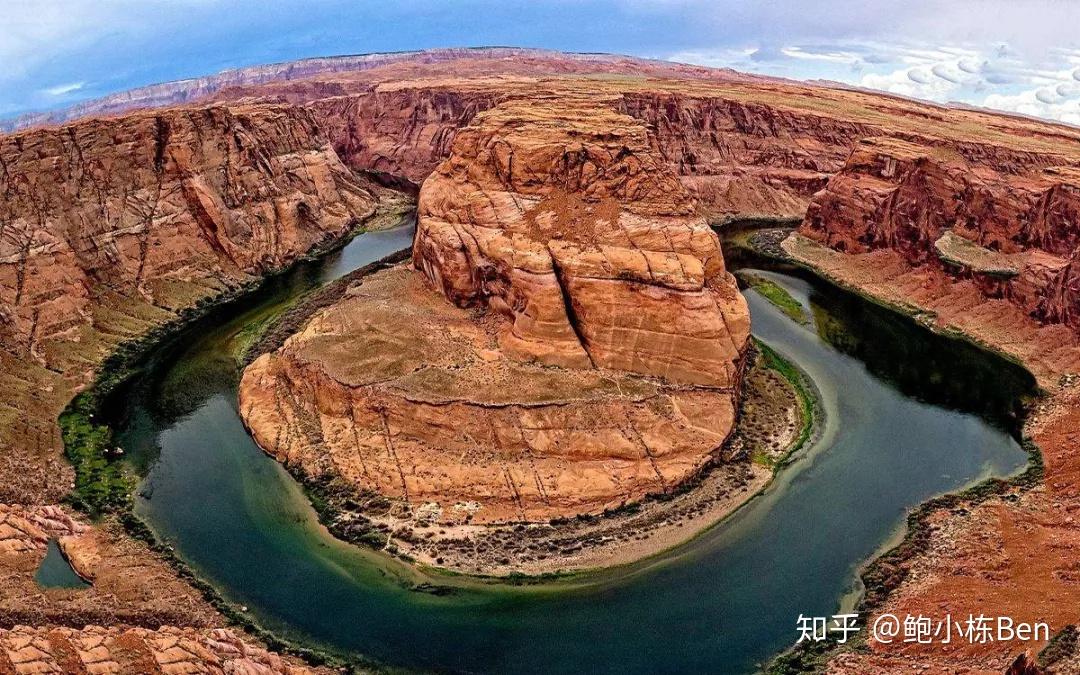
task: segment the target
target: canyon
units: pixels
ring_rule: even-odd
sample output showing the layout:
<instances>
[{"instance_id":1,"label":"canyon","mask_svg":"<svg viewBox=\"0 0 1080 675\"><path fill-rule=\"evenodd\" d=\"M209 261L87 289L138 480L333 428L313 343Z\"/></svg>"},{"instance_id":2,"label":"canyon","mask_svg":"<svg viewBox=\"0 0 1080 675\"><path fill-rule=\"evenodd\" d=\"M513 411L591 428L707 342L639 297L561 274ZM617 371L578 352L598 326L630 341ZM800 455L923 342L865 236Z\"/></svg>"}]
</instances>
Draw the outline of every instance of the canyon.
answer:
<instances>
[{"instance_id":1,"label":"canyon","mask_svg":"<svg viewBox=\"0 0 1080 675\"><path fill-rule=\"evenodd\" d=\"M332 466L361 484L428 512L435 522L507 523L603 512L685 481L710 462L734 423L749 319L708 225L752 217L802 224L783 246L787 255L843 285L894 304L935 328L965 335L1026 365L1047 392L1026 424L1044 457L1046 478L1032 490L1007 492L966 508L935 511L930 542L897 567L893 589L873 608L980 610L987 603L1060 630L1076 620L1074 496L1075 374L1080 364L1077 207L1080 130L1029 119L939 107L891 96L634 59L511 50L450 50L384 57L360 57L258 69L116 97L72 112L102 115L0 135L0 498L14 545L0 546L0 572L8 579L0 608L0 669L58 661L70 644L183 644L205 664L241 653L279 673L298 666L219 630L226 621L150 547L135 542L116 521L93 522L61 503L75 483L56 419L119 347L150 335L310 254L337 244L374 215L391 187L419 190L418 229L412 263L358 282L275 352L258 358L243 378L240 408L261 446L312 474ZM1003 673L1023 646L1003 643L937 652L924 646L839 654L827 668L835 672L891 672L912 666ZM90 597L31 591L33 564L45 554L41 509L61 527L78 570L81 549L117 562L96 574ZM146 597L147 589L161 587L172 601ZM142 582L109 592L126 575ZM361 340L379 347L356 354Z\"/></svg>"}]
</instances>

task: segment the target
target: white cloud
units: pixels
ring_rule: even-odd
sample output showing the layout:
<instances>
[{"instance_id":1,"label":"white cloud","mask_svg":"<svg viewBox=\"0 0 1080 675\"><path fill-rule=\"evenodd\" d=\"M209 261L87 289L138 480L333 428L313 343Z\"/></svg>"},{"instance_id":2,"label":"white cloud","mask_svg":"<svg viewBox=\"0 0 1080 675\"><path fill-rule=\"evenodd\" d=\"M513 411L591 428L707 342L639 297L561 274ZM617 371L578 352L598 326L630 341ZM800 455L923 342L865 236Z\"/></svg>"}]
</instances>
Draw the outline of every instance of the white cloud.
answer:
<instances>
[{"instance_id":1,"label":"white cloud","mask_svg":"<svg viewBox=\"0 0 1080 675\"><path fill-rule=\"evenodd\" d=\"M779 53L791 58L851 64L861 61L860 56L856 53L839 50L833 51L824 51L794 46L782 48Z\"/></svg>"},{"instance_id":2,"label":"white cloud","mask_svg":"<svg viewBox=\"0 0 1080 675\"><path fill-rule=\"evenodd\" d=\"M86 83L82 81L63 84L61 84L41 90L46 94L53 96L61 96L78 90L84 87Z\"/></svg>"},{"instance_id":3,"label":"white cloud","mask_svg":"<svg viewBox=\"0 0 1080 675\"><path fill-rule=\"evenodd\" d=\"M1073 121L1080 90L1080 3L1057 0L910 0L900 3L877 0L804 0L802 4L732 0L599 0L591 4L569 0L533 0L528 7L546 6L561 26L577 22L590 26L593 13L628 21L633 31L598 31L595 39L572 40L549 28L531 34L509 7L525 0L457 0L435 26L424 23L427 3L409 0L421 37L402 37L399 48L438 45L422 43L439 38L461 43L463 34L490 43L532 43L573 49L639 52L635 44L649 44L650 55L668 55L675 60L804 79L830 79L940 102L959 101ZM333 21L352 27L387 21L385 8L372 0L322 0L312 3L295 0L236 0L230 3L204 0L4 0L0 50L0 109L54 106L121 86L114 63L125 58L135 64L160 44L180 44L179 54L198 53L200 46L186 41L202 26L221 26L241 32L246 22L258 21L285 36L312 13L322 20L306 27L316 36ZM236 66L243 40L214 42L214 60L190 57L191 68ZM146 60L139 77L150 78L163 71L176 75L170 51ZM356 47L351 37L314 43L327 50ZM87 55L120 55L94 70L85 64ZM464 32L444 17L459 13ZM501 25L499 17L511 17L512 31ZM304 55L285 49L281 58ZM356 19L370 11L370 22ZM484 12L485 3L500 11ZM265 32L251 31L261 40Z\"/></svg>"},{"instance_id":4,"label":"white cloud","mask_svg":"<svg viewBox=\"0 0 1080 675\"><path fill-rule=\"evenodd\" d=\"M989 94L983 102L984 106L991 108L1058 120L1074 124L1080 124L1080 98L1075 98L1048 103L1040 94L1041 89L1033 89L1014 94Z\"/></svg>"},{"instance_id":5,"label":"white cloud","mask_svg":"<svg viewBox=\"0 0 1080 675\"><path fill-rule=\"evenodd\" d=\"M0 80L21 78L40 65L57 59L61 55L74 53L97 45L110 36L139 35L193 6L204 5L211 0L5 0L3 8L3 28L0 32L0 61L4 66L0 71Z\"/></svg>"},{"instance_id":6,"label":"white cloud","mask_svg":"<svg viewBox=\"0 0 1080 675\"><path fill-rule=\"evenodd\" d=\"M742 69L802 79L818 78L829 79L896 94L940 103L959 102L1080 124L1080 50L1067 45L1030 52L1004 43L975 44L968 42L952 44L928 45L919 42L838 40L817 42L812 46L793 44L770 45L767 58L744 59L741 55L754 52L754 46L713 52L685 52L675 55L673 59Z\"/></svg>"}]
</instances>

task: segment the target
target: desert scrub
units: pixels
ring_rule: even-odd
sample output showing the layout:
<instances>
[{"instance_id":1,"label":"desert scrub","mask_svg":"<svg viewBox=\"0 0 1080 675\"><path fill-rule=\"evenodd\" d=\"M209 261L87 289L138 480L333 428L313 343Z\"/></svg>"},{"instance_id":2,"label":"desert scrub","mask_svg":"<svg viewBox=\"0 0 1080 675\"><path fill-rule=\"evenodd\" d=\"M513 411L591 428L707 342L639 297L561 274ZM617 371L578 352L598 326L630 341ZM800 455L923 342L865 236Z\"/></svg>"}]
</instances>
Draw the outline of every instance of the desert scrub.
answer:
<instances>
[{"instance_id":1,"label":"desert scrub","mask_svg":"<svg viewBox=\"0 0 1080 675\"><path fill-rule=\"evenodd\" d=\"M753 463L771 469L775 468L776 464L776 460L766 450L756 449L750 453L750 458Z\"/></svg>"},{"instance_id":2,"label":"desert scrub","mask_svg":"<svg viewBox=\"0 0 1080 675\"><path fill-rule=\"evenodd\" d=\"M739 276L746 284L783 312L787 316L796 322L804 325L808 323L808 318L803 306L782 287L770 280L759 275L743 271Z\"/></svg>"}]
</instances>

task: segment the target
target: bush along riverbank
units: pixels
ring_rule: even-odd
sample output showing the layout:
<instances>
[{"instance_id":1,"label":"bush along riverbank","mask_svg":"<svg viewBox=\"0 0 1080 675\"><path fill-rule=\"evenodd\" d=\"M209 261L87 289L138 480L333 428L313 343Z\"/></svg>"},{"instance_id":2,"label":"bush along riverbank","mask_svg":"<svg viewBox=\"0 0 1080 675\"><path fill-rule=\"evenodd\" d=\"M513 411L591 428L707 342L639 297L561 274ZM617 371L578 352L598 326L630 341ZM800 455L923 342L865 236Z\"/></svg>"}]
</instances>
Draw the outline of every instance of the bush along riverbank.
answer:
<instances>
[{"instance_id":1,"label":"bush along riverbank","mask_svg":"<svg viewBox=\"0 0 1080 675\"><path fill-rule=\"evenodd\" d=\"M735 275L748 286L755 290L792 320L802 325L808 325L810 321L803 306L788 293L784 288L759 274L747 271L739 271Z\"/></svg>"},{"instance_id":2,"label":"bush along riverbank","mask_svg":"<svg viewBox=\"0 0 1080 675\"><path fill-rule=\"evenodd\" d=\"M319 649L306 647L278 637L260 626L252 617L230 602L180 558L172 547L160 541L149 527L134 512L133 496L137 481L130 468L122 462L123 450L115 445L113 430L103 419L109 397L140 372L152 352L161 345L180 336L189 326L218 312L299 266L319 259L342 248L358 235L403 220L416 206L408 196L390 195L381 202L377 211L343 237L314 248L285 267L265 276L204 299L178 312L173 319L117 346L98 368L91 384L74 397L58 418L65 454L74 467L76 476L73 491L65 498L68 504L96 521L111 519L121 524L128 535L144 543L165 561L232 625L239 627L274 651L299 657L312 665L333 667L344 672L387 672L385 667L373 661L357 657L344 658Z\"/></svg>"}]
</instances>

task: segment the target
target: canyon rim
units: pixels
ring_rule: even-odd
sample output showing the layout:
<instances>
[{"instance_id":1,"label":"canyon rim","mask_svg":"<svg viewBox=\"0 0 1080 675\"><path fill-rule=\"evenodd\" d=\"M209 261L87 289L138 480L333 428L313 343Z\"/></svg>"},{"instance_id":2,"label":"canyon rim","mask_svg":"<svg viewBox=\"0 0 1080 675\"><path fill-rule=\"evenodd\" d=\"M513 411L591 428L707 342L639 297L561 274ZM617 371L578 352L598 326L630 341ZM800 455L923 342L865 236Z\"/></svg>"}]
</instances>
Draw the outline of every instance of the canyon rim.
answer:
<instances>
[{"instance_id":1,"label":"canyon rim","mask_svg":"<svg viewBox=\"0 0 1080 675\"><path fill-rule=\"evenodd\" d=\"M787 262L1023 365L1044 391L1023 424L1042 475L936 505L921 515L920 540L874 566L862 612L868 621L883 613L977 614L987 602L1019 619L1047 621L1058 640L1036 667L1037 643L949 646L863 644L818 655L814 668L830 673L1005 672L1020 659L1027 672L1078 672L1074 625L1079 621L1076 437L1080 362L1080 130L1046 121L932 104L867 91L618 56L490 47L317 59L162 85L23 120L0 140L0 672L318 672L345 665L263 631L148 530L130 510L137 481L102 412L144 355L186 322L310 257L336 249L359 231L377 231L414 199L417 229L410 254L301 298L269 323L281 340L237 356L238 411L259 446L307 482L336 487L331 506L351 503L372 532L399 538L402 552L424 564L475 573L552 572L566 568L525 551L507 562L471 566L463 541L563 526L585 527L706 488L723 495L691 529L704 529L761 489L773 474L736 442L746 402L766 389L781 398L782 450L797 443L798 387L754 369L750 312L725 261L723 235L748 222L795 226L769 249ZM88 587L82 590L40 589L33 577L52 539ZM656 552L627 548L618 563ZM604 567L604 555L583 558L582 567Z\"/></svg>"}]
</instances>

